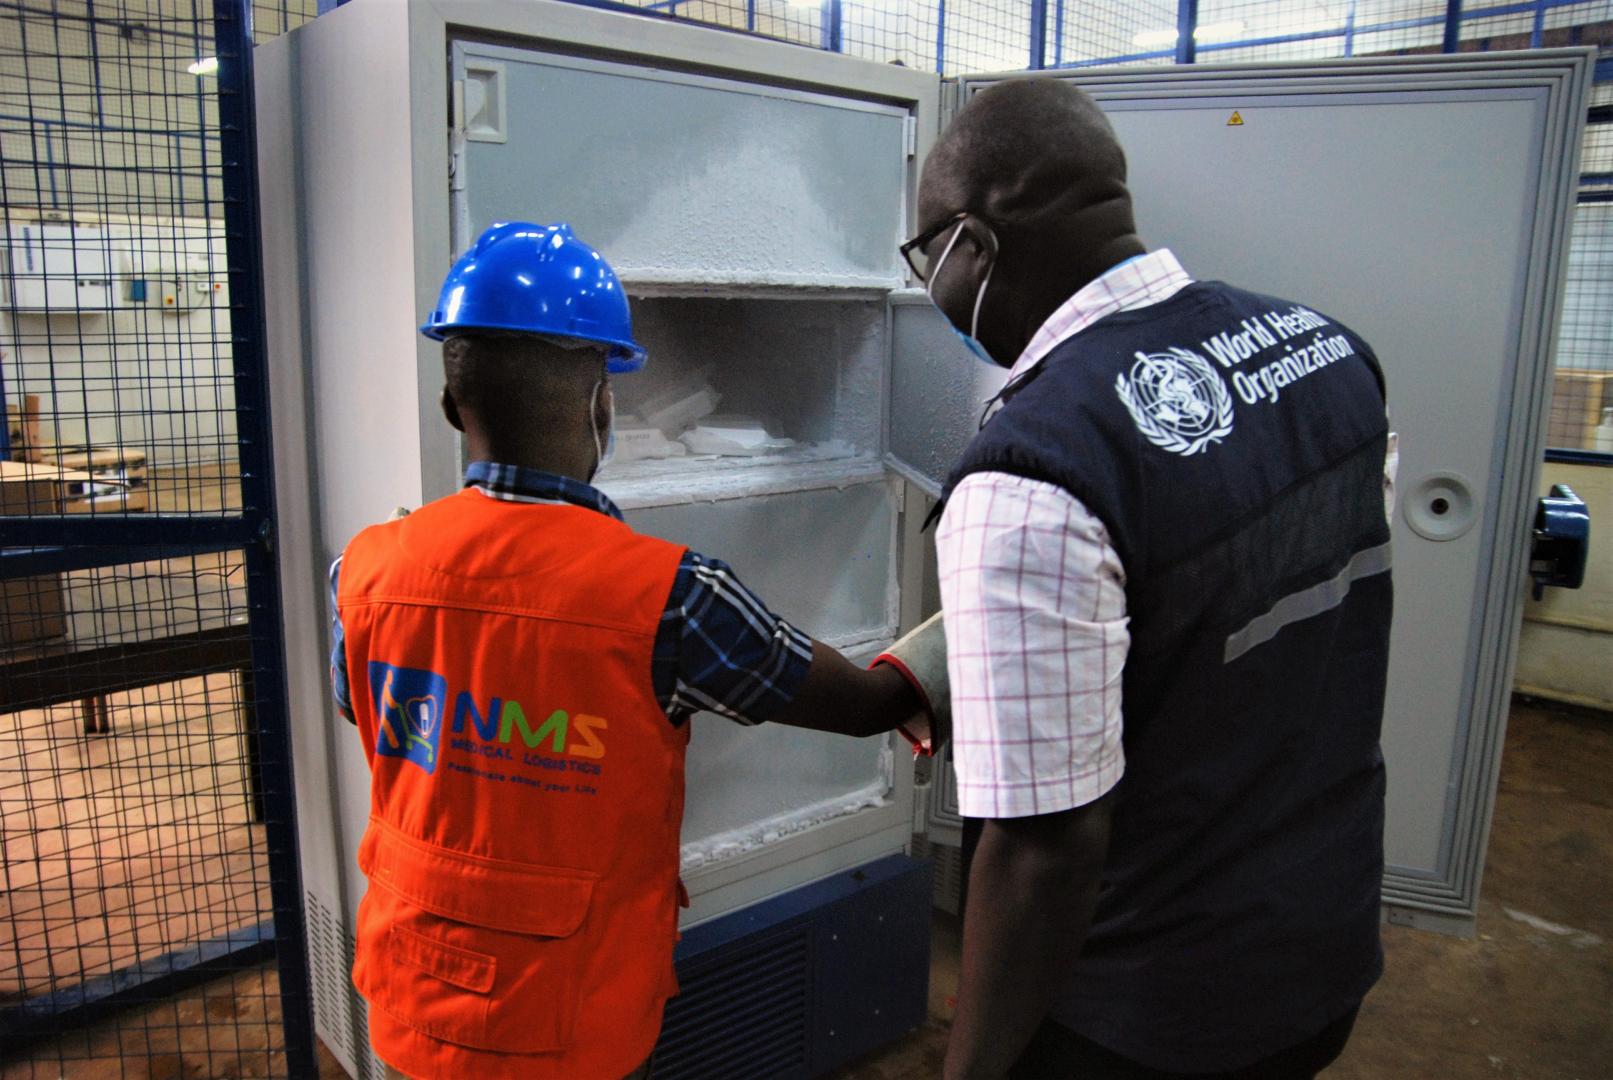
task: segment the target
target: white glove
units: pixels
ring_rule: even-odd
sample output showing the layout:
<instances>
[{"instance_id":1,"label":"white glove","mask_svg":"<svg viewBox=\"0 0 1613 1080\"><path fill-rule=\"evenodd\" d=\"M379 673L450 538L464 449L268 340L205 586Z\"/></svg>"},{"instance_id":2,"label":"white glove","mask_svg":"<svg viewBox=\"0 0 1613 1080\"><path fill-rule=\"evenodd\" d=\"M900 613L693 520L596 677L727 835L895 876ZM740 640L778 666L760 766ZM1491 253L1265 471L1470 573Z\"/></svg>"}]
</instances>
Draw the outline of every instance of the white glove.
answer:
<instances>
[{"instance_id":1,"label":"white glove","mask_svg":"<svg viewBox=\"0 0 1613 1080\"><path fill-rule=\"evenodd\" d=\"M896 668L917 692L926 710L927 721L919 731L905 725L897 728L913 747L916 754L931 756L949 741L951 730L951 709L945 632L942 614L938 613L894 643L888 650L877 657L871 666L887 664Z\"/></svg>"}]
</instances>

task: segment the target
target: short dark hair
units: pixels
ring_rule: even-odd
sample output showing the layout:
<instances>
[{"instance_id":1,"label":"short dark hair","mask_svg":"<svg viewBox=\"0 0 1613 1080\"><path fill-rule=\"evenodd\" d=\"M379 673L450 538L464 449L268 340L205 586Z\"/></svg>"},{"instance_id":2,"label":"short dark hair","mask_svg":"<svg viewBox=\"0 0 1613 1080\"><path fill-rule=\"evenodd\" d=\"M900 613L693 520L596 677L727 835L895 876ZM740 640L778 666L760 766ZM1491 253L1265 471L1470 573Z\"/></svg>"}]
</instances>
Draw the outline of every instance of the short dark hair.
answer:
<instances>
[{"instance_id":1,"label":"short dark hair","mask_svg":"<svg viewBox=\"0 0 1613 1080\"><path fill-rule=\"evenodd\" d=\"M584 406L597 381L605 375L605 349L592 343L561 342L540 335L479 331L450 336L442 343L446 386L462 414L471 413L491 430L515 423L540 423Z\"/></svg>"},{"instance_id":2,"label":"short dark hair","mask_svg":"<svg viewBox=\"0 0 1613 1080\"><path fill-rule=\"evenodd\" d=\"M967 210L987 216L995 225L1039 227L1048 216L1058 217L1088 205L1125 195L1126 163L1124 153L1110 123L1090 95L1060 79L1034 78L1009 80L978 93L959 114L937 144L925 166L925 188L943 214Z\"/></svg>"}]
</instances>

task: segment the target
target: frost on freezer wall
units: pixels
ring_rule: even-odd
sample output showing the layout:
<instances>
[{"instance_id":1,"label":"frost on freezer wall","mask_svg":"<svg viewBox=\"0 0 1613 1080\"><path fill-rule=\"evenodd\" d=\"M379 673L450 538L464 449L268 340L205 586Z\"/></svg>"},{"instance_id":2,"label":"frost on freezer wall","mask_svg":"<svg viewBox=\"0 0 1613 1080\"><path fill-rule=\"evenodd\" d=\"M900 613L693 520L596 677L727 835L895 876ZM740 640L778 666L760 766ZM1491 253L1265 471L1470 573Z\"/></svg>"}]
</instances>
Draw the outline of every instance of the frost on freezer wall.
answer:
<instances>
[{"instance_id":1,"label":"frost on freezer wall","mask_svg":"<svg viewBox=\"0 0 1613 1080\"><path fill-rule=\"evenodd\" d=\"M882 301L825 301L701 298L636 298L632 304L635 332L650 354L644 371L612 381L618 411L648 419L674 399L681 401L707 387L712 393L703 413L677 414L690 425L709 412L746 415L762 422L772 433L804 443L839 441L863 453L880 449L880 398L884 356L884 314Z\"/></svg>"},{"instance_id":2,"label":"frost on freezer wall","mask_svg":"<svg viewBox=\"0 0 1613 1080\"><path fill-rule=\"evenodd\" d=\"M682 872L686 873L703 866L742 855L842 817L853 815L862 811L887 805L894 787L894 753L887 739L881 747L878 758L879 778L850 792L832 796L768 816L722 832L685 840L681 849Z\"/></svg>"}]
</instances>

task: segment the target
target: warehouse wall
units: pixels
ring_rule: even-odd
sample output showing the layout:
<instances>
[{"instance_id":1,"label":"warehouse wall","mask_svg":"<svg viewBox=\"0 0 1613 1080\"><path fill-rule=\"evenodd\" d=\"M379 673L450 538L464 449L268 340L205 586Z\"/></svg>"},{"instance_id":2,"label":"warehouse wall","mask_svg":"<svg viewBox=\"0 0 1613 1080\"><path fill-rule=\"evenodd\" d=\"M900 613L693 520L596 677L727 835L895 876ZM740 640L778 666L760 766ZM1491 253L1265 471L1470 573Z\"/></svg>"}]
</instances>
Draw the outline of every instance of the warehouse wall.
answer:
<instances>
[{"instance_id":1,"label":"warehouse wall","mask_svg":"<svg viewBox=\"0 0 1613 1080\"><path fill-rule=\"evenodd\" d=\"M102 230L121 262L177 262L184 252L208 254L222 267L220 159L213 80L187 71L189 64L212 55L211 4L149 0L56 0L52 4L0 5L0 138L6 146L0 169L0 241L9 225L40 219ZM17 407L31 394L40 398L41 441L48 446L98 444L143 450L153 465L223 461L234 457L234 405L227 308L221 304L181 315L134 307L86 315L0 313L0 370L8 403ZM317 0L291 0L254 6L260 40L315 16ZM114 293L124 297L126 280L120 275Z\"/></svg>"}]
</instances>

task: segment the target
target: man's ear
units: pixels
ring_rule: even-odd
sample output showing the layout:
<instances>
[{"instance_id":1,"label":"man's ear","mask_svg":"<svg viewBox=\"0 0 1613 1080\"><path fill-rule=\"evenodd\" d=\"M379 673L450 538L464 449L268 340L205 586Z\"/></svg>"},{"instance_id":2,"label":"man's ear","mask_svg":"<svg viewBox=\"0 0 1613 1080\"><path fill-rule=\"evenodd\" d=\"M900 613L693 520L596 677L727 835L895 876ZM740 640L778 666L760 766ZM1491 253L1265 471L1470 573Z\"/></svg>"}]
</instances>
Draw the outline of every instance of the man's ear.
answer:
<instances>
[{"instance_id":1,"label":"man's ear","mask_svg":"<svg viewBox=\"0 0 1613 1080\"><path fill-rule=\"evenodd\" d=\"M456 403L448 386L444 385L440 395L440 404L445 418L452 427L463 433L465 428Z\"/></svg>"}]
</instances>

